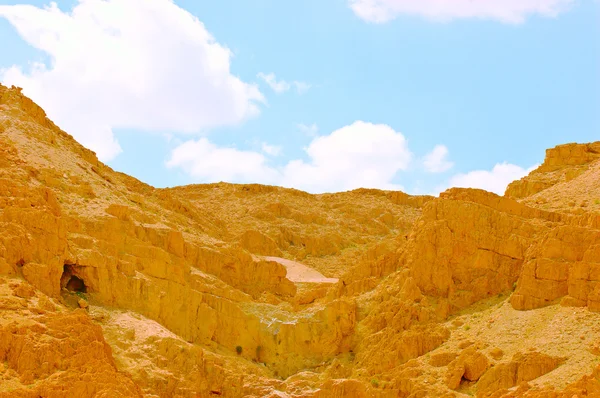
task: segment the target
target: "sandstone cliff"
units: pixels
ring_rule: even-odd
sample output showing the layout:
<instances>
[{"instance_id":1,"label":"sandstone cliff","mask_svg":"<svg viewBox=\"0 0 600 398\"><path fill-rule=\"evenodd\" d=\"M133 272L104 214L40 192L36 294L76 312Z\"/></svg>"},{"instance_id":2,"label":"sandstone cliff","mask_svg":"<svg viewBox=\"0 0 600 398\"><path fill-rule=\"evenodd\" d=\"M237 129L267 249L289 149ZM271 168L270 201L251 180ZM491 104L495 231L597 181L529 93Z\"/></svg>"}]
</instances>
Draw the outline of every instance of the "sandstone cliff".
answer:
<instances>
[{"instance_id":1,"label":"sandstone cliff","mask_svg":"<svg viewBox=\"0 0 600 398\"><path fill-rule=\"evenodd\" d=\"M599 391L600 309L600 201L600 144L568 145L549 150L544 164L525 179L511 184L504 198L481 190L450 189L438 198L364 189L320 196L271 186L214 184L157 189L111 169L46 118L44 111L15 88L0 86L0 397L153 397L260 397L557 396L590 395Z\"/></svg>"}]
</instances>

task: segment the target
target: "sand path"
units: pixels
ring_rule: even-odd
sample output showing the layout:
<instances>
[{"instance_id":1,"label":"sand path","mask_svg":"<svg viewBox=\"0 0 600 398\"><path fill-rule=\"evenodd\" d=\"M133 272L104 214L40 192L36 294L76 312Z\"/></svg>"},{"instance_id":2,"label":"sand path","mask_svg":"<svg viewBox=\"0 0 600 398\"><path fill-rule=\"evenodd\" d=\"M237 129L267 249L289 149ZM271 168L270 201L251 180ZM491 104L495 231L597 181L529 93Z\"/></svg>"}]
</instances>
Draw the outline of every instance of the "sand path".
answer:
<instances>
[{"instance_id":1,"label":"sand path","mask_svg":"<svg viewBox=\"0 0 600 398\"><path fill-rule=\"evenodd\" d=\"M338 282L338 278L327 278L318 271L298 262L277 257L265 257L266 260L278 262L286 267L287 271L287 278L291 281L297 283L329 283L333 284Z\"/></svg>"}]
</instances>

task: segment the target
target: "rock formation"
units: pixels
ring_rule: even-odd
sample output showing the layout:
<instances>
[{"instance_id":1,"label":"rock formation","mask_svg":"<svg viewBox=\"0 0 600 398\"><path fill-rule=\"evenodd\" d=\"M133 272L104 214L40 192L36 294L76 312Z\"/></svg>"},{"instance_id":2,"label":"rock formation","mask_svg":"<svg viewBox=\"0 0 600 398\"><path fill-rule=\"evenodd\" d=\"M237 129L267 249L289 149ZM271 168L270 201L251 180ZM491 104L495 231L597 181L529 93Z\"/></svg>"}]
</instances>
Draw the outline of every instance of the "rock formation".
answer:
<instances>
[{"instance_id":1,"label":"rock formation","mask_svg":"<svg viewBox=\"0 0 600 398\"><path fill-rule=\"evenodd\" d=\"M450 189L437 198L366 189L334 194L314 195L295 190L259 185L210 184L157 189L109 168L48 119L43 111L17 88L0 87L0 397L400 397L419 396L563 397L600 395L600 315L600 143L563 145L548 151L545 162L527 177L510 185L504 197L474 189Z\"/></svg>"}]
</instances>

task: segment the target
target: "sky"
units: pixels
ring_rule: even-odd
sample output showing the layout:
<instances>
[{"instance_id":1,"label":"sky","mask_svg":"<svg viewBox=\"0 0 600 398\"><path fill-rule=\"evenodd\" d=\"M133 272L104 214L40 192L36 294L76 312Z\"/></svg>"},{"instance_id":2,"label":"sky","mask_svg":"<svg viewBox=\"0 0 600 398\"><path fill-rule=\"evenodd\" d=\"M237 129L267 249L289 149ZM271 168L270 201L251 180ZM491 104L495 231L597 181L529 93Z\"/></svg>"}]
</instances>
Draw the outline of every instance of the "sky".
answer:
<instances>
[{"instance_id":1,"label":"sky","mask_svg":"<svg viewBox=\"0 0 600 398\"><path fill-rule=\"evenodd\" d=\"M482 188L502 195L508 183L524 176L544 160L545 149L564 143L600 141L600 2L596 0L251 0L110 0L20 1L0 0L0 83L17 86L46 110L49 117L107 164L156 187L213 182L259 183L296 188L315 193L344 191L361 187L400 190L413 194L436 194L452 186Z\"/></svg>"}]
</instances>

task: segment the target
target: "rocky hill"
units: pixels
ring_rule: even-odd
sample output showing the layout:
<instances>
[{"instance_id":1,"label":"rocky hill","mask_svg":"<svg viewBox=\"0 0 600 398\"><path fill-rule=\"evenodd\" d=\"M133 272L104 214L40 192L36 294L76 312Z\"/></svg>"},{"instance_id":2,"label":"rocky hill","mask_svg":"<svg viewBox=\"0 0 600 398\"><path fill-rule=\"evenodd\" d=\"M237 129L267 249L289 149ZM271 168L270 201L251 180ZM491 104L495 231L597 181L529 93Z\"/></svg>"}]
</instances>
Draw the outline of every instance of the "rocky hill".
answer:
<instances>
[{"instance_id":1,"label":"rocky hill","mask_svg":"<svg viewBox=\"0 0 600 398\"><path fill-rule=\"evenodd\" d=\"M334 194L314 195L299 191L260 185L213 184L157 189L109 168L46 117L45 112L15 88L0 87L0 397L547 397L600 396L600 192L600 143L563 145L548 151L545 163L527 177L510 185L504 197L474 189L450 189L437 198L366 189Z\"/></svg>"}]
</instances>

